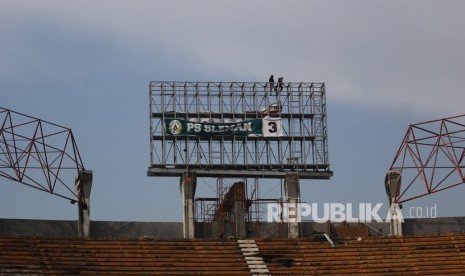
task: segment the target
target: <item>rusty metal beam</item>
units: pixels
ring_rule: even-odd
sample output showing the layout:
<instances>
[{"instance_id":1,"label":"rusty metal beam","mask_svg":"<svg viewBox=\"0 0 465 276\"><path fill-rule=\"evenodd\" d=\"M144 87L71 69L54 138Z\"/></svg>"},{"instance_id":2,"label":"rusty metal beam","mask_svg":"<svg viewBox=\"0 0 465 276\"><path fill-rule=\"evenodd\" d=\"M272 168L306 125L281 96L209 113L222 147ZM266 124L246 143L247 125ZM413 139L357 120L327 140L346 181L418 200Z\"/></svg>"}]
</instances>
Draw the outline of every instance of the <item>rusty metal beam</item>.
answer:
<instances>
[{"instance_id":1,"label":"rusty metal beam","mask_svg":"<svg viewBox=\"0 0 465 276\"><path fill-rule=\"evenodd\" d=\"M53 195L67 199L73 202L83 203L74 188L74 178L79 172L84 170L84 166L71 129L41 119L0 107L0 176L32 188L49 193Z\"/></svg>"},{"instance_id":2,"label":"rusty metal beam","mask_svg":"<svg viewBox=\"0 0 465 276\"><path fill-rule=\"evenodd\" d=\"M401 203L431 194L439 192L465 183L464 161L465 153L465 114L451 117L414 124L410 125L397 152L389 170L397 170L402 176L403 188L398 190L398 194L392 195L396 202L394 203Z\"/></svg>"}]
</instances>

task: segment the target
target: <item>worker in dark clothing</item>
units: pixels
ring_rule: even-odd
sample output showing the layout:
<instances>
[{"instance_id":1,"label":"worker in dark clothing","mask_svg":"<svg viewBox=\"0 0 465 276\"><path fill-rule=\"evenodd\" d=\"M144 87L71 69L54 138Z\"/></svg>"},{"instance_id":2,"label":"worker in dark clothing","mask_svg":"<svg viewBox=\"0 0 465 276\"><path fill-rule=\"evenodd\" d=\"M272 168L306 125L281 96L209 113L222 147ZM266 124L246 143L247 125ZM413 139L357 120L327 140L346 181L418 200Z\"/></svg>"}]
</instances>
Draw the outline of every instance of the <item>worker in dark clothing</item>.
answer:
<instances>
[{"instance_id":1,"label":"worker in dark clothing","mask_svg":"<svg viewBox=\"0 0 465 276\"><path fill-rule=\"evenodd\" d=\"M269 79L270 91L273 91L275 88L274 81L274 77L272 74Z\"/></svg>"},{"instance_id":2,"label":"worker in dark clothing","mask_svg":"<svg viewBox=\"0 0 465 276\"><path fill-rule=\"evenodd\" d=\"M278 87L279 91L282 91L283 89L283 85L284 85L283 81L283 77L279 77L281 78L278 78Z\"/></svg>"}]
</instances>

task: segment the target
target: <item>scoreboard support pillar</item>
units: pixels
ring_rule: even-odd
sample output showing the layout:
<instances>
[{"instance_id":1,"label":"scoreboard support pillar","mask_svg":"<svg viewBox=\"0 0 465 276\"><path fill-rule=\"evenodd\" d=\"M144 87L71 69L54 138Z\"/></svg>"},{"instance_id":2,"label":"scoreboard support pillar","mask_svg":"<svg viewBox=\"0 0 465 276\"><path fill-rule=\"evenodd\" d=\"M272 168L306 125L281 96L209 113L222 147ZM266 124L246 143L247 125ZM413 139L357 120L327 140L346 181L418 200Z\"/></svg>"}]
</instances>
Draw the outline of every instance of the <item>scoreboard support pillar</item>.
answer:
<instances>
[{"instance_id":1,"label":"scoreboard support pillar","mask_svg":"<svg viewBox=\"0 0 465 276\"><path fill-rule=\"evenodd\" d=\"M288 227L289 231L288 232L288 238L295 238L299 237L299 222L301 221L300 214L300 190L299 179L298 174L293 172L294 173L287 173L286 175L284 187L287 200Z\"/></svg>"},{"instance_id":2,"label":"scoreboard support pillar","mask_svg":"<svg viewBox=\"0 0 465 276\"><path fill-rule=\"evenodd\" d=\"M395 170L389 170L385 178L385 185L386 191L390 204L389 214L390 218L390 236L397 236L402 237L402 223L403 217L400 209L401 207L397 202L400 193L401 183L401 175L399 171Z\"/></svg>"},{"instance_id":3,"label":"scoreboard support pillar","mask_svg":"<svg viewBox=\"0 0 465 276\"><path fill-rule=\"evenodd\" d=\"M191 239L195 238L195 215L194 211L195 209L194 200L196 188L197 177L195 173L190 172L186 172L181 176L180 186L181 194L183 202L183 237L186 239Z\"/></svg>"},{"instance_id":4,"label":"scoreboard support pillar","mask_svg":"<svg viewBox=\"0 0 465 276\"><path fill-rule=\"evenodd\" d=\"M93 178L93 174L91 170L81 170L76 178L75 183L77 193L79 198L81 202L78 205L78 238L88 238L90 235L90 196Z\"/></svg>"}]
</instances>

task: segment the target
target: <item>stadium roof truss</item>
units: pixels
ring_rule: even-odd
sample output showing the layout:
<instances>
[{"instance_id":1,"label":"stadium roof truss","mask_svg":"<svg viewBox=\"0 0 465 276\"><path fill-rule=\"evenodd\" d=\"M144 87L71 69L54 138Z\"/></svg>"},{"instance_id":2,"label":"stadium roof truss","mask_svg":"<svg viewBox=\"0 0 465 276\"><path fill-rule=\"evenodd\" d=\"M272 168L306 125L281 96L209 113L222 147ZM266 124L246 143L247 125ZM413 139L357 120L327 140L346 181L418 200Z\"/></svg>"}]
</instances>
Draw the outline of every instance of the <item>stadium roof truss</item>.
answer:
<instances>
[{"instance_id":1,"label":"stadium roof truss","mask_svg":"<svg viewBox=\"0 0 465 276\"><path fill-rule=\"evenodd\" d=\"M398 150L390 169L398 171L401 175L402 179L402 186L396 197L396 202L401 203L457 186L463 184L465 181L464 161L465 157L465 115L461 115L435 120L410 125Z\"/></svg>"},{"instance_id":2,"label":"stadium roof truss","mask_svg":"<svg viewBox=\"0 0 465 276\"><path fill-rule=\"evenodd\" d=\"M74 183L79 171L85 170L71 129L49 122L4 108L0 108L0 176L22 184L69 200L73 202L81 202L78 196L74 185L70 187L68 183Z\"/></svg>"}]
</instances>

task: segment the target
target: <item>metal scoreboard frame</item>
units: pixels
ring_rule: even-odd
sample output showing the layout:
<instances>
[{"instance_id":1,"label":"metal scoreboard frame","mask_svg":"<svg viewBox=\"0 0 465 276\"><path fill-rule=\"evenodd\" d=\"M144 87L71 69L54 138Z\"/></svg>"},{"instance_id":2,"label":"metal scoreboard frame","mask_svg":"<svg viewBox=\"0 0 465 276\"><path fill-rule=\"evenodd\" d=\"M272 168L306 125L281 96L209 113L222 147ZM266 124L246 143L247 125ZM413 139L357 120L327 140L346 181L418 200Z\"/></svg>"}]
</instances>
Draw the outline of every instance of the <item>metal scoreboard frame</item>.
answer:
<instances>
[{"instance_id":1,"label":"metal scoreboard frame","mask_svg":"<svg viewBox=\"0 0 465 276\"><path fill-rule=\"evenodd\" d=\"M198 177L241 177L284 178L287 173L297 173L299 179L328 179L332 176L328 156L328 143L325 84L310 82L286 82L281 89L274 90L268 82L209 82L151 81L149 85L150 101L150 165L147 172L147 176L182 176L186 171L195 172Z\"/></svg>"}]
</instances>

